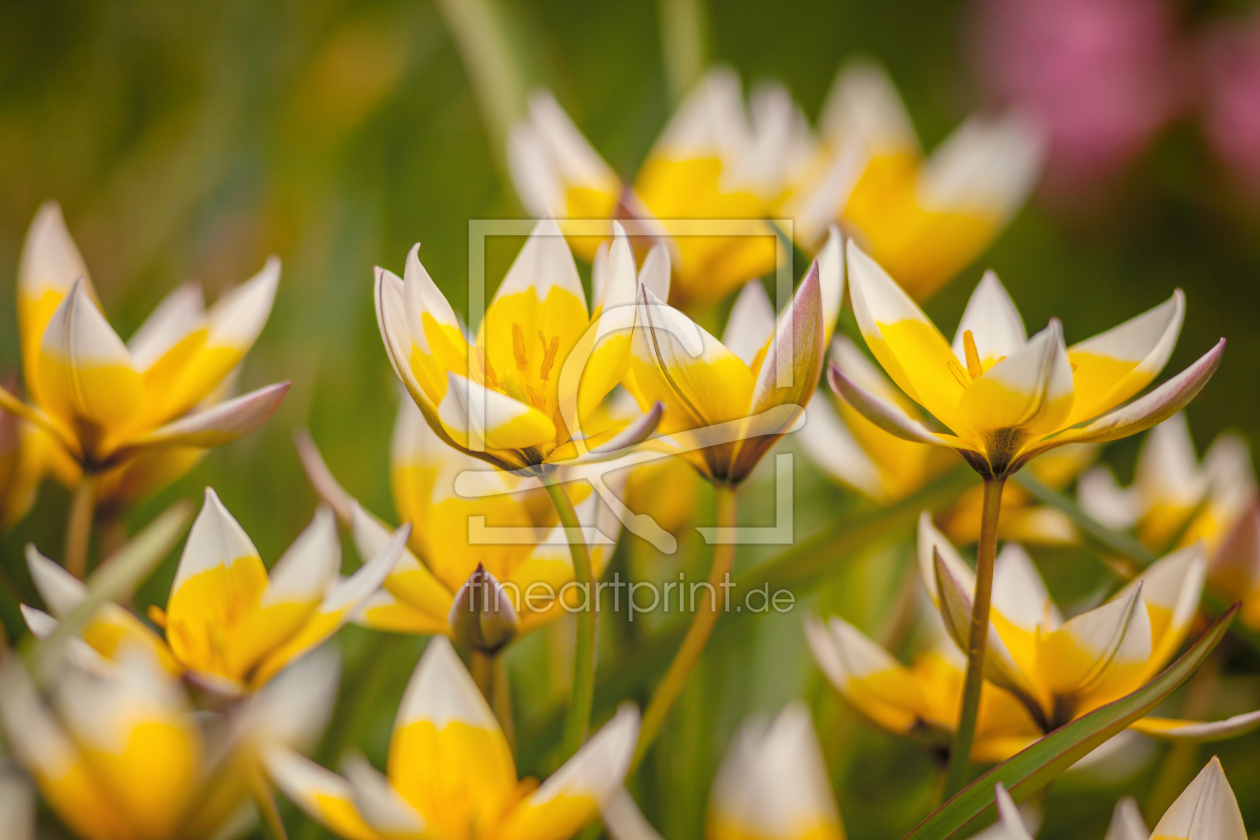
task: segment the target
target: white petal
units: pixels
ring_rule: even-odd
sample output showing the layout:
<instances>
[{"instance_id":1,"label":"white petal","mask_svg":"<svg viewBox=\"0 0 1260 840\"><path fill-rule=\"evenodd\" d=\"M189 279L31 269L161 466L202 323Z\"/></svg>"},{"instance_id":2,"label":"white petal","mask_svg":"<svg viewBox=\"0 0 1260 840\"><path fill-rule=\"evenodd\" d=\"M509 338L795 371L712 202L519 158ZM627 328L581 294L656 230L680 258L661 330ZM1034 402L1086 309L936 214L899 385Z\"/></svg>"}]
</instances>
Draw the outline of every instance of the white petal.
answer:
<instances>
[{"instance_id":1,"label":"white petal","mask_svg":"<svg viewBox=\"0 0 1260 840\"><path fill-rule=\"evenodd\" d=\"M133 371L135 366L126 347L90 296L84 283L76 281L68 295L64 298L52 315L41 341L41 350L56 360L78 367L103 367L117 365Z\"/></svg>"},{"instance_id":2,"label":"white petal","mask_svg":"<svg viewBox=\"0 0 1260 840\"><path fill-rule=\"evenodd\" d=\"M263 269L251 279L231 290L220 298L209 312L210 331L206 347L228 347L242 351L252 346L265 325L271 311L280 277L281 265L279 258L273 256L268 259Z\"/></svg>"},{"instance_id":3,"label":"white petal","mask_svg":"<svg viewBox=\"0 0 1260 840\"><path fill-rule=\"evenodd\" d=\"M937 551L948 567L952 575L957 578L968 594L974 593L975 585L975 573L944 534L935 527L929 511L924 510L919 517L917 536L917 555L922 579L934 602L939 604L939 595L936 584L935 555Z\"/></svg>"},{"instance_id":4,"label":"white petal","mask_svg":"<svg viewBox=\"0 0 1260 840\"><path fill-rule=\"evenodd\" d=\"M32 544L28 544L25 552L30 575L41 597L53 615L61 619L66 618L88 599L88 589L80 580L50 559L41 554Z\"/></svg>"},{"instance_id":5,"label":"white petal","mask_svg":"<svg viewBox=\"0 0 1260 840\"><path fill-rule=\"evenodd\" d=\"M668 300L670 288L671 274L671 264L669 248L665 242L657 241L652 247L644 260L639 273L639 281L659 299L663 301Z\"/></svg>"},{"instance_id":6,"label":"white petal","mask_svg":"<svg viewBox=\"0 0 1260 840\"><path fill-rule=\"evenodd\" d=\"M839 417L828 399L814 398L807 409L805 423L796 436L804 450L819 468L832 478L873 498L880 498L884 491L884 481L878 465L868 456Z\"/></svg>"},{"instance_id":7,"label":"white petal","mask_svg":"<svg viewBox=\"0 0 1260 840\"><path fill-rule=\"evenodd\" d=\"M1199 464L1184 413L1179 412L1151 430L1143 442L1135 473L1135 483L1143 509L1149 511L1159 503L1192 509L1200 502L1207 489L1207 478Z\"/></svg>"},{"instance_id":8,"label":"white petal","mask_svg":"<svg viewBox=\"0 0 1260 840\"><path fill-rule=\"evenodd\" d=\"M902 150L918 151L918 143L910 118L894 85L884 69L873 62L859 59L851 61L841 68L824 104L819 121L820 131L833 143L842 140L856 139L876 154L885 154Z\"/></svg>"},{"instance_id":9,"label":"white petal","mask_svg":"<svg viewBox=\"0 0 1260 840\"><path fill-rule=\"evenodd\" d=\"M326 645L288 666L251 697L234 722L234 732L257 743L280 744L305 751L313 749L330 718L336 702L341 673L340 655L334 646Z\"/></svg>"},{"instance_id":10,"label":"white petal","mask_svg":"<svg viewBox=\"0 0 1260 840\"><path fill-rule=\"evenodd\" d=\"M732 309L721 339L723 345L741 359L746 366L751 366L758 352L765 346L775 329L775 314L773 306L760 281L755 279L744 285Z\"/></svg>"},{"instance_id":11,"label":"white petal","mask_svg":"<svg viewBox=\"0 0 1260 840\"><path fill-rule=\"evenodd\" d=\"M820 278L824 325L826 330L825 341L830 342L841 308L844 294L845 274L845 265L843 247L843 236L834 224L830 226L827 241L817 255Z\"/></svg>"},{"instance_id":12,"label":"white petal","mask_svg":"<svg viewBox=\"0 0 1260 840\"><path fill-rule=\"evenodd\" d=\"M330 508L321 505L310 523L284 553L269 572L269 582L259 602L262 607L283 603L316 603L341 569L341 546L334 517Z\"/></svg>"},{"instance_id":13,"label":"white petal","mask_svg":"<svg viewBox=\"0 0 1260 840\"><path fill-rule=\"evenodd\" d=\"M1175 346L1184 317L1184 294L1178 289L1168 301L1109 330L1075 345L1071 348L1072 352L1089 353L1138 364L1136 371L1155 375L1164 367Z\"/></svg>"},{"instance_id":14,"label":"white petal","mask_svg":"<svg viewBox=\"0 0 1260 840\"><path fill-rule=\"evenodd\" d=\"M1152 833L1152 837L1183 838L1187 840L1246 840L1247 834L1235 796L1218 759L1214 757L1182 793L1160 820Z\"/></svg>"},{"instance_id":15,"label":"white petal","mask_svg":"<svg viewBox=\"0 0 1260 840\"><path fill-rule=\"evenodd\" d=\"M1005 832L1005 840L1032 840L1018 808L1003 785L999 781L995 786L995 794L999 817L999 821Z\"/></svg>"},{"instance_id":16,"label":"white petal","mask_svg":"<svg viewBox=\"0 0 1260 840\"><path fill-rule=\"evenodd\" d=\"M520 201L530 215L540 217L550 214L563 215L566 209L565 188L544 137L538 128L530 122L519 122L510 127L507 139L507 161L510 175Z\"/></svg>"},{"instance_id":17,"label":"white petal","mask_svg":"<svg viewBox=\"0 0 1260 840\"><path fill-rule=\"evenodd\" d=\"M1053 418L1065 418L1070 407L1068 400L1072 395L1074 386L1071 365L1066 354L1061 327L1056 318L1046 328L1029 339L1023 347L998 362L964 392L960 405L973 422L983 418L987 429L1014 428L1034 424L1053 427L1056 423ZM967 411L971 398L983 399L986 405L992 401L984 399L985 383L991 383L1024 399L1005 401L1007 410L1003 412L977 406L974 412Z\"/></svg>"},{"instance_id":18,"label":"white petal","mask_svg":"<svg viewBox=\"0 0 1260 840\"><path fill-rule=\"evenodd\" d=\"M963 366L967 365L964 343L964 332L971 331L979 359L983 363L991 363L1002 357L1014 354L1027 343L1027 332L1017 308L995 273L990 269L984 275L970 298L959 325L952 347L955 355Z\"/></svg>"},{"instance_id":19,"label":"white petal","mask_svg":"<svg viewBox=\"0 0 1260 840\"><path fill-rule=\"evenodd\" d=\"M617 180L617 176L580 131L548 90L539 90L530 95L529 108L533 126L543 141L555 168L567 182L582 185L601 184Z\"/></svg>"},{"instance_id":20,"label":"white petal","mask_svg":"<svg viewBox=\"0 0 1260 840\"><path fill-rule=\"evenodd\" d=\"M567 291L581 301L585 312L585 298L577 268L567 242L555 220L551 218L545 218L537 224L508 271L495 295L495 300L532 289L539 301L545 301L552 287Z\"/></svg>"},{"instance_id":21,"label":"white petal","mask_svg":"<svg viewBox=\"0 0 1260 840\"><path fill-rule=\"evenodd\" d=\"M422 835L426 828L426 824L422 815L397 792L385 776L369 764L361 754L353 752L345 757L342 767L350 786L356 807L370 826L387 837L395 838Z\"/></svg>"},{"instance_id":22,"label":"white petal","mask_svg":"<svg viewBox=\"0 0 1260 840\"><path fill-rule=\"evenodd\" d=\"M176 591L191 577L219 566L228 567L239 558L251 556L258 557L259 553L244 530L228 511L212 488L206 487L203 507L193 523L177 568L171 592Z\"/></svg>"},{"instance_id":23,"label":"white petal","mask_svg":"<svg viewBox=\"0 0 1260 840\"><path fill-rule=\"evenodd\" d=\"M1077 494L1080 505L1090 516L1109 528L1125 530L1134 526L1139 518L1139 508L1135 489L1125 489L1120 487L1114 475L1108 467L1102 466L1089 470L1079 479Z\"/></svg>"},{"instance_id":24,"label":"white petal","mask_svg":"<svg viewBox=\"0 0 1260 840\"><path fill-rule=\"evenodd\" d=\"M493 713L457 655L448 638L437 636L430 640L409 682L401 703L395 725L395 731L416 721L427 721L440 729L451 722L462 722L483 730L498 731L499 725Z\"/></svg>"},{"instance_id":25,"label":"white petal","mask_svg":"<svg viewBox=\"0 0 1260 840\"><path fill-rule=\"evenodd\" d=\"M206 312L202 290L199 283L192 281L180 285L162 300L128 342L128 349L138 370L146 370L187 335L201 326L205 321Z\"/></svg>"},{"instance_id":26,"label":"white petal","mask_svg":"<svg viewBox=\"0 0 1260 840\"><path fill-rule=\"evenodd\" d=\"M996 560L993 577L992 608L1017 627L1033 633L1039 625L1047 631L1052 631L1058 627L1062 620L1058 610L1051 600L1047 589L1040 575L1026 552L1018 544L1006 543Z\"/></svg>"},{"instance_id":27,"label":"white petal","mask_svg":"<svg viewBox=\"0 0 1260 840\"><path fill-rule=\"evenodd\" d=\"M1002 224L1018 209L1036 182L1044 156L1044 139L1041 132L1029 122L1017 115L1009 114L992 120L981 117L969 118L936 148L926 162L916 186L917 197L925 208L946 212L969 211L996 217Z\"/></svg>"},{"instance_id":28,"label":"white petal","mask_svg":"<svg viewBox=\"0 0 1260 840\"><path fill-rule=\"evenodd\" d=\"M639 729L639 712L632 704L623 704L611 720L590 738L574 756L566 762L526 799L529 805L540 805L561 796L587 796L601 805L622 788L636 745Z\"/></svg>"},{"instance_id":29,"label":"white petal","mask_svg":"<svg viewBox=\"0 0 1260 840\"><path fill-rule=\"evenodd\" d=\"M892 435L910 441L942 446L946 444L921 422L911 417L897 404L864 388L834 364L830 364L827 372L828 382L832 390L868 420Z\"/></svg>"},{"instance_id":30,"label":"white petal","mask_svg":"<svg viewBox=\"0 0 1260 840\"><path fill-rule=\"evenodd\" d=\"M50 289L65 295L80 276L90 285L87 268L65 224L60 206L56 202L48 201L41 205L28 229L21 253L18 270L18 288L26 296L37 299L43 290Z\"/></svg>"},{"instance_id":31,"label":"white petal","mask_svg":"<svg viewBox=\"0 0 1260 840\"><path fill-rule=\"evenodd\" d=\"M1150 840L1150 832L1142 816L1136 801L1131 797L1125 797L1118 802L1116 806L1104 840Z\"/></svg>"}]
</instances>

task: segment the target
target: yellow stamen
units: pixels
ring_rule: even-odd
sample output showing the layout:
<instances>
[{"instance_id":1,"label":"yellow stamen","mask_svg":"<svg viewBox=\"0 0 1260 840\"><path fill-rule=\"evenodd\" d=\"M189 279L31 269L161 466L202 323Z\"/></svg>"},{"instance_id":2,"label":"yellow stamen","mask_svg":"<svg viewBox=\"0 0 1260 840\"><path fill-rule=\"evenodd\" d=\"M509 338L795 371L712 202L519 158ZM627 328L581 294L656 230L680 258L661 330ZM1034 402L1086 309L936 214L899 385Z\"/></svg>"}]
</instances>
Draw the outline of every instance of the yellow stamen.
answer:
<instances>
[{"instance_id":1,"label":"yellow stamen","mask_svg":"<svg viewBox=\"0 0 1260 840\"><path fill-rule=\"evenodd\" d=\"M558 350L559 336L553 336L549 344L541 331L539 331L539 339L543 346L545 355L540 368L540 378L544 381L548 380L549 373L554 364Z\"/></svg>"},{"instance_id":2,"label":"yellow stamen","mask_svg":"<svg viewBox=\"0 0 1260 840\"><path fill-rule=\"evenodd\" d=\"M485 382L491 389L500 390L497 377L494 371L488 356L484 360L484 376Z\"/></svg>"},{"instance_id":3,"label":"yellow stamen","mask_svg":"<svg viewBox=\"0 0 1260 840\"><path fill-rule=\"evenodd\" d=\"M513 350L517 368L520 372L524 373L527 369L528 365L522 327L518 324L514 323L512 326L513 344Z\"/></svg>"},{"instance_id":4,"label":"yellow stamen","mask_svg":"<svg viewBox=\"0 0 1260 840\"><path fill-rule=\"evenodd\" d=\"M150 620L158 627L165 630L167 626L167 617L165 611L155 605L150 605L147 610L147 614Z\"/></svg>"},{"instance_id":5,"label":"yellow stamen","mask_svg":"<svg viewBox=\"0 0 1260 840\"><path fill-rule=\"evenodd\" d=\"M963 335L963 340L968 372L973 380L982 377L984 372L971 330L966 330Z\"/></svg>"}]
</instances>

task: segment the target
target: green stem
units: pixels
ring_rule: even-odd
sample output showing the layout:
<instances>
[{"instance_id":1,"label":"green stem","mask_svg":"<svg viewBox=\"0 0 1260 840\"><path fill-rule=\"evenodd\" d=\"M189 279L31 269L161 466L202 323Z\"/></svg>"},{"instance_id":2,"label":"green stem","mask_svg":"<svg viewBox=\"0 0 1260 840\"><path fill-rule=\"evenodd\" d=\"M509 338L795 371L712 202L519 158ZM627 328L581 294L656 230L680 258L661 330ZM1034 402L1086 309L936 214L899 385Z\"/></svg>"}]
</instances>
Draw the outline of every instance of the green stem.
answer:
<instances>
[{"instance_id":1,"label":"green stem","mask_svg":"<svg viewBox=\"0 0 1260 840\"><path fill-rule=\"evenodd\" d=\"M990 608L1001 501L1005 477L985 477L984 483L983 505L976 571L976 582L968 648L968 660L958 724L953 742L944 790L944 798L949 799L966 785L983 681L983 672L990 617Z\"/></svg>"},{"instance_id":2,"label":"green stem","mask_svg":"<svg viewBox=\"0 0 1260 840\"><path fill-rule=\"evenodd\" d=\"M515 752L515 728L506 655L502 651L493 657L492 665L493 669L493 695L492 706L510 748Z\"/></svg>"},{"instance_id":3,"label":"green stem","mask_svg":"<svg viewBox=\"0 0 1260 840\"><path fill-rule=\"evenodd\" d=\"M593 701L596 658L595 636L596 632L596 614L592 600L594 596L593 575L589 551L574 507L562 483L544 478L544 484L565 530L574 569L574 576L580 591L585 592L583 608L576 612L576 637L574 651L574 676L571 699L565 723L562 745L563 759L575 754L586 738Z\"/></svg>"},{"instance_id":4,"label":"green stem","mask_svg":"<svg viewBox=\"0 0 1260 840\"><path fill-rule=\"evenodd\" d=\"M87 557L95 505L95 476L89 473L84 473L74 495L68 520L64 565L76 578L84 579L87 569Z\"/></svg>"},{"instance_id":5,"label":"green stem","mask_svg":"<svg viewBox=\"0 0 1260 840\"><path fill-rule=\"evenodd\" d=\"M699 609L693 617L682 644L654 693L644 714L632 769L639 764L659 732L670 709L683 689L689 676L705 647L719 616L718 591L726 591L735 553L735 542L719 542L715 547L709 582L711 589L709 609ZM735 488L717 484L716 497L718 539L723 540L722 529L735 526L737 509Z\"/></svg>"},{"instance_id":6,"label":"green stem","mask_svg":"<svg viewBox=\"0 0 1260 840\"><path fill-rule=\"evenodd\" d=\"M672 103L677 106L702 76L707 59L707 10L705 0L659 0L658 12L660 20L662 53L667 85Z\"/></svg>"}]
</instances>

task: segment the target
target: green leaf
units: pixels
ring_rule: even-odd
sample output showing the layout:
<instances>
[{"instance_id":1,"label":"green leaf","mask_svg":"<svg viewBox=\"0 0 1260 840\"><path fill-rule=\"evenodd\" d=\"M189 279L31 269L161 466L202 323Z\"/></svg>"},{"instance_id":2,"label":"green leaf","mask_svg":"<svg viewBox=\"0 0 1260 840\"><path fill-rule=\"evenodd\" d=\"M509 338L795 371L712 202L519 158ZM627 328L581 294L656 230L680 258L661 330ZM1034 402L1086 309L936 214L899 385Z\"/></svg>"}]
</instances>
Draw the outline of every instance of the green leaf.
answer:
<instances>
[{"instance_id":1,"label":"green leaf","mask_svg":"<svg viewBox=\"0 0 1260 840\"><path fill-rule=\"evenodd\" d=\"M1001 782L1017 802L1027 799L1088 753L1152 711L1185 681L1204 661L1224 635L1240 605L1235 605L1216 621L1188 651L1154 679L1129 695L1104 706L1054 731L1013 757L989 771L944 804L907 836L904 840L936 840L971 835L996 820L995 784Z\"/></svg>"},{"instance_id":2,"label":"green leaf","mask_svg":"<svg viewBox=\"0 0 1260 840\"><path fill-rule=\"evenodd\" d=\"M180 538L191 520L193 508L187 500L181 500L167 509L101 564L88 580L88 597L73 613L60 623L52 634L29 649L28 661L34 663L37 674L46 674L47 668L54 664L65 644L77 634L96 611L104 603L125 597L164 559Z\"/></svg>"}]
</instances>

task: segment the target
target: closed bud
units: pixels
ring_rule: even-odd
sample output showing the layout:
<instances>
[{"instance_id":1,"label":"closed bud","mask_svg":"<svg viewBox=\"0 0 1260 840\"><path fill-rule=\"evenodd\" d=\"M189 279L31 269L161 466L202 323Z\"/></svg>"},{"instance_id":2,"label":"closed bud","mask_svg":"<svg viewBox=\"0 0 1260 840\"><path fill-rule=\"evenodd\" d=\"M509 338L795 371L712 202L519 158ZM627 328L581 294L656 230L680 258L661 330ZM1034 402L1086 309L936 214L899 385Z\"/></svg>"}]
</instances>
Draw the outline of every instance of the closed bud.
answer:
<instances>
[{"instance_id":1,"label":"closed bud","mask_svg":"<svg viewBox=\"0 0 1260 840\"><path fill-rule=\"evenodd\" d=\"M449 615L449 623L454 640L470 649L493 655L515 637L518 625L517 613L505 589L494 576L480 564L456 594Z\"/></svg>"}]
</instances>

